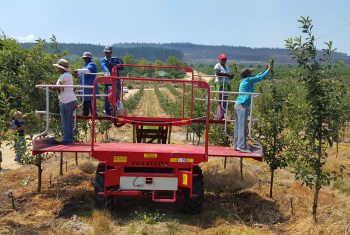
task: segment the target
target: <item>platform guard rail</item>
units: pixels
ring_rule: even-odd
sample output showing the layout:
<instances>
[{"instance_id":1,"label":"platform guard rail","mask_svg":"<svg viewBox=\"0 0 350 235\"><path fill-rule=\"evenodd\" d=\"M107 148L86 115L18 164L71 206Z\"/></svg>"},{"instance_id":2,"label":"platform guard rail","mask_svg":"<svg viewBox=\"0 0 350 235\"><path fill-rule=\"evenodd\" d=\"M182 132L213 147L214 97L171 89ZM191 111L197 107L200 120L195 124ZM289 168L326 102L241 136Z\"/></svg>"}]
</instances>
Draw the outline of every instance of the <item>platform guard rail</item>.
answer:
<instances>
[{"instance_id":1,"label":"platform guard rail","mask_svg":"<svg viewBox=\"0 0 350 235\"><path fill-rule=\"evenodd\" d=\"M109 77L103 76L96 78L93 86L75 85L48 85L40 84L35 87L46 91L46 111L36 111L40 114L46 114L46 130L33 138L33 150L35 147L35 140L41 136L45 135L49 129L49 93L53 91L48 88L58 87L65 88L63 87L78 88L93 88L93 104L92 125L91 139L94 140L94 129L96 106L96 96L107 96L109 95L102 94L96 95L96 83L112 84L112 97L115 97L116 87L116 82L118 79L125 80L154 81L161 82L170 82L183 83L183 109L182 118L185 118L184 112L185 110L185 86L188 85L192 86L191 93L191 117L186 119L193 120L193 100L205 101L206 109L206 120L196 120L196 122L202 122L206 124L205 159L207 159L209 142L208 144L209 124L210 102L228 102L225 111L228 111L228 103L234 103L234 101L224 100L216 100L210 99L210 94L213 93L225 94L227 95L236 94L251 95L250 115L249 126L249 138L254 142L260 146L262 155L262 145L256 140L251 137L252 122L258 121L252 118L254 98L262 96L262 94L258 93L237 92L221 91L211 91L210 87L207 82L194 80L194 76L202 77L204 76L217 77L210 75L194 75L192 68L186 67L164 66L129 65L125 64L117 65L112 69L112 76ZM164 79L142 78L116 77L118 66L133 67L147 67L152 68L175 69L184 69L185 72L191 72L192 80L176 80ZM193 91L194 87L202 88L208 90L208 92L205 99L193 99ZM227 136L226 127L228 122L234 122L234 120L228 120L228 115L225 116L225 133ZM94 147L94 141L91 141L91 152L93 155ZM116 98L113 98L112 103L115 108L116 106ZM74 118L76 127L76 112ZM98 75L102 75L101 73L97 73ZM230 135L229 138L233 139Z\"/></svg>"}]
</instances>

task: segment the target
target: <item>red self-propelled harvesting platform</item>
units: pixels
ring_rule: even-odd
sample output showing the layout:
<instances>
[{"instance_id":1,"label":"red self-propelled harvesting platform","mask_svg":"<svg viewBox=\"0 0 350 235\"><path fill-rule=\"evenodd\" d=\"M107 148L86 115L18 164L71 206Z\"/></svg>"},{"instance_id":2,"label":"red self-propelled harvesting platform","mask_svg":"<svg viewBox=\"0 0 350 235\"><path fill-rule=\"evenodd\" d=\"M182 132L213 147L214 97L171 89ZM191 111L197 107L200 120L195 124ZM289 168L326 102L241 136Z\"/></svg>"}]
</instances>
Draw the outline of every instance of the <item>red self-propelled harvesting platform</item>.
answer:
<instances>
[{"instance_id":1,"label":"red self-propelled harvesting platform","mask_svg":"<svg viewBox=\"0 0 350 235\"><path fill-rule=\"evenodd\" d=\"M34 138L32 155L48 152L87 152L99 161L96 173L96 178L94 192L94 201L96 207L110 207L113 197L152 197L152 201L163 202L173 202L180 198L184 199L184 210L192 214L202 210L204 191L203 174L198 164L208 161L208 156L219 157L229 157L252 158L262 162L262 147L260 143L251 138L251 122L258 121L252 118L252 104L250 109L249 136L256 144L248 146L252 153L245 153L233 150L232 147L209 146L209 124L213 123L225 125L225 130L227 125L234 123L234 120L228 120L228 114L225 120L220 121L210 120L210 102L221 102L234 103L234 101L218 100L210 99L210 93L239 94L238 92L223 91L219 92L211 91L207 82L194 79L193 69L187 67L157 66L123 65L118 65L113 69L112 76L103 76L96 78L94 86L77 86L57 85L57 87L92 88L94 100L92 116L75 116L75 120L92 119L91 140L95 140L95 120L110 120L117 127L124 125L133 125L133 143L94 143L75 143L71 145L57 145L54 137L42 139L38 137L48 133L49 116L54 114L49 113L49 96L50 88L54 85L37 85L37 87L46 90L47 104L46 111L37 111L38 114L46 115L47 121L47 127L45 131ZM141 82L145 81L171 83L183 86L182 107L182 118L140 117L126 116L124 112L117 110L117 79L124 81L132 80ZM160 69L182 69L193 76L191 80L117 77L117 70L119 66L130 67L148 67ZM192 124L193 123L203 123L205 127L205 146L200 146L170 144L170 138L172 127ZM108 96L111 102L112 116L95 116L96 104L96 83L111 84L111 93L99 96ZM205 102L206 112L205 117L193 117L194 102ZM193 89L204 89L206 95L205 99L195 99ZM185 95L189 95L191 100L190 105L185 106ZM157 140L158 144L144 143L146 139ZM251 105L255 97L262 94L251 93ZM144 129L145 126L153 126L157 129ZM190 87L190 92L186 94L185 86ZM185 109L190 111L185 116Z\"/></svg>"}]
</instances>

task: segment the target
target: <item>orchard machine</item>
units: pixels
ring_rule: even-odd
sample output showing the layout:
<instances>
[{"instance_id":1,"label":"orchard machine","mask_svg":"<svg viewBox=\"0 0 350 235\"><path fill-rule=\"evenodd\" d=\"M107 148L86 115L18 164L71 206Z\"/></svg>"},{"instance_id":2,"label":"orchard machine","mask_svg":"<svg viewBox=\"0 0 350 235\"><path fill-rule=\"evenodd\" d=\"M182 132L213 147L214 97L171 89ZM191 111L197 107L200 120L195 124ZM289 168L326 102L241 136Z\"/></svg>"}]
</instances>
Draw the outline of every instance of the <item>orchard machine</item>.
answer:
<instances>
[{"instance_id":1,"label":"orchard machine","mask_svg":"<svg viewBox=\"0 0 350 235\"><path fill-rule=\"evenodd\" d=\"M256 93L245 93L222 91L211 91L208 83L200 80L194 80L195 75L190 67L127 65L116 65L113 69L111 76L101 76L96 78L94 86L45 85L41 84L36 87L46 91L46 111L37 111L38 114L46 115L46 130L35 137L33 141L33 155L49 152L87 152L99 161L96 173L96 179L94 191L94 202L97 207L109 207L113 197L151 197L154 202L173 202L180 198L184 200L184 210L189 213L196 213L202 211L204 191L203 175L199 163L208 161L208 156L219 157L229 157L252 158L262 162L262 145L251 137L252 122L260 121L252 118L254 97L255 98L263 95ZM51 87L93 88L93 94L94 100L92 116L75 116L73 121L91 119L91 143L75 143L71 145L55 145L55 137L45 138L38 138L48 133L49 127L49 116L55 114L49 113L49 92L54 92ZM125 110L117 110L117 78L123 82L131 80L139 83L143 82L148 84L157 83L176 85L178 91L182 91L179 107L182 106L182 117L151 117L127 116ZM244 94L251 95L249 130L249 137L254 144L248 146L252 153L244 153L227 147L215 146L209 146L209 124L212 123L225 125L225 134L227 125L234 123L234 120L229 120L230 115L226 115L225 120L218 121L210 119L210 102L227 102L227 106L235 102L231 100L220 100L210 99L211 93L221 93L225 95L236 94ZM95 119L102 120L110 120L117 127L127 124L133 126L133 143L95 143ZM181 69L191 74L191 80L124 77L117 77L118 66L131 67L155 68L159 71L169 69ZM192 124L202 122L205 127L205 145L201 146L170 144L170 138L172 127ZM95 115L96 103L95 83L110 84L112 88L109 94L99 96L108 96L112 109L112 116ZM205 110L205 117L194 117L194 107L197 101ZM194 89L202 89L203 98L194 97ZM158 140L158 144L144 143L146 139ZM185 96L189 96L190 102L185 103ZM76 96L84 96L83 93ZM151 126L154 128L143 128Z\"/></svg>"}]
</instances>

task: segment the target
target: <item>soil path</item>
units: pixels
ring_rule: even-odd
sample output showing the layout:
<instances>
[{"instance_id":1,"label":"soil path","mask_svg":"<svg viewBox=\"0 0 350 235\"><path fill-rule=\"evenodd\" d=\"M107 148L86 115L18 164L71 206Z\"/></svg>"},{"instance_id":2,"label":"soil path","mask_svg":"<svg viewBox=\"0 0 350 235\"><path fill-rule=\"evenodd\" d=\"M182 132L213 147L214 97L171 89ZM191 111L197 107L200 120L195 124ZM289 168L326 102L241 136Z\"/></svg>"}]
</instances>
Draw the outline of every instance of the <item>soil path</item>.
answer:
<instances>
[{"instance_id":1,"label":"soil path","mask_svg":"<svg viewBox=\"0 0 350 235\"><path fill-rule=\"evenodd\" d=\"M187 73L186 72L185 77L184 79L187 80L191 80L192 78L191 73ZM201 79L207 82L208 84L210 80L214 78L212 77L200 77ZM207 75L205 74L204 74L194 70L194 74L197 75ZM197 77L194 77L195 79L198 78L196 79L200 78L196 76Z\"/></svg>"}]
</instances>

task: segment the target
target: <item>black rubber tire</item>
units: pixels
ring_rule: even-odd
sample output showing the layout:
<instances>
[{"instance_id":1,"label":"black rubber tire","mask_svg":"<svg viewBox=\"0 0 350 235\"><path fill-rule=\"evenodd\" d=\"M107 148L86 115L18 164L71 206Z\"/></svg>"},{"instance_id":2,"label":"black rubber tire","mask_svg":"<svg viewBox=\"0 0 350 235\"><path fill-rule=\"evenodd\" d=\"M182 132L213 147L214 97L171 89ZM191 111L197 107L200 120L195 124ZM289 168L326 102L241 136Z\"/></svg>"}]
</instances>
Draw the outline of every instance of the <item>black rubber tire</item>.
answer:
<instances>
[{"instance_id":1,"label":"black rubber tire","mask_svg":"<svg viewBox=\"0 0 350 235\"><path fill-rule=\"evenodd\" d=\"M104 191L105 174L99 174L99 172L104 172L105 170L105 164L101 163L99 163L97 168L95 180L94 195L94 203L97 208L109 208L111 207L112 197L111 195L107 195L105 196L97 194ZM107 187L107 190L110 190L110 187Z\"/></svg>"},{"instance_id":2,"label":"black rubber tire","mask_svg":"<svg viewBox=\"0 0 350 235\"><path fill-rule=\"evenodd\" d=\"M197 213L201 212L202 208L203 208L204 190L204 184L202 172L201 168L197 166L193 166L193 174L198 174L198 176L193 176L193 181L192 194L198 195L196 196L192 196L192 198L190 198L190 189L186 189L185 194L185 200L184 209L186 213L194 214Z\"/></svg>"}]
</instances>

